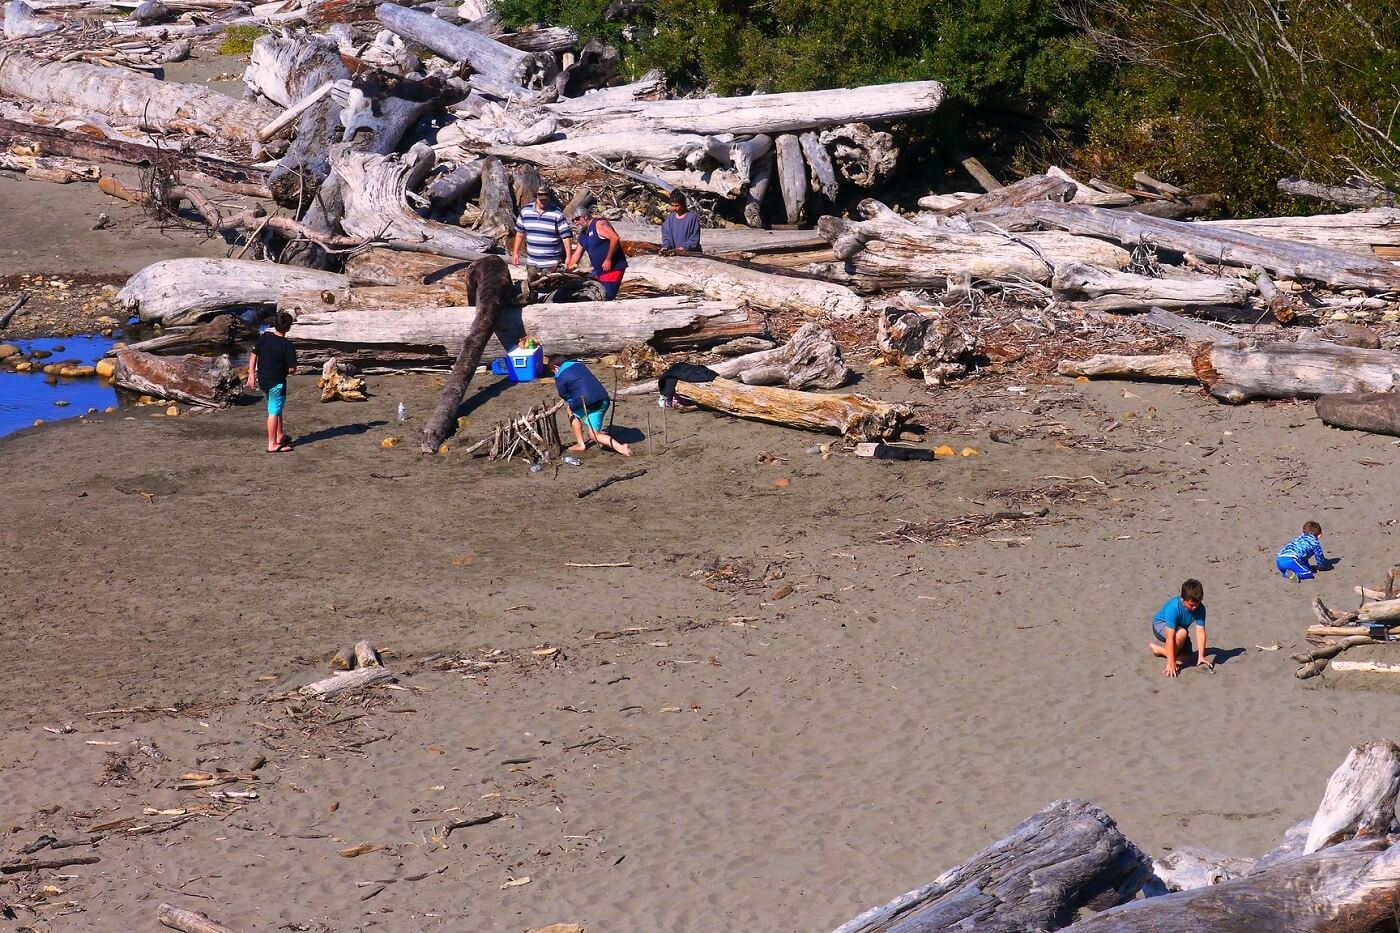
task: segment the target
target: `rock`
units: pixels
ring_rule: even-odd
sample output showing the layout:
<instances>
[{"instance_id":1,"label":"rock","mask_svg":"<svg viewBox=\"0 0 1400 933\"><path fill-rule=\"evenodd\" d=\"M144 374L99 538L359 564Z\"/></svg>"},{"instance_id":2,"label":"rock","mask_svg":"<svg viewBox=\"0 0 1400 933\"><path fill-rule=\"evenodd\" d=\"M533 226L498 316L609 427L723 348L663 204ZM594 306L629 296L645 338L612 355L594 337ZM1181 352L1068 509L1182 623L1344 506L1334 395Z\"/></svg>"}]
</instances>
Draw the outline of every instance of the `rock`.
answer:
<instances>
[{"instance_id":1,"label":"rock","mask_svg":"<svg viewBox=\"0 0 1400 933\"><path fill-rule=\"evenodd\" d=\"M37 427L44 424L44 419L35 419L33 423L33 427Z\"/></svg>"},{"instance_id":2,"label":"rock","mask_svg":"<svg viewBox=\"0 0 1400 933\"><path fill-rule=\"evenodd\" d=\"M46 359L53 355L53 351L43 350L34 350L29 355L31 359L36 361Z\"/></svg>"},{"instance_id":3,"label":"rock","mask_svg":"<svg viewBox=\"0 0 1400 933\"><path fill-rule=\"evenodd\" d=\"M380 445L382 449L391 449L397 447L402 443L403 437L393 436L384 438L381 442Z\"/></svg>"},{"instance_id":4,"label":"rock","mask_svg":"<svg viewBox=\"0 0 1400 933\"><path fill-rule=\"evenodd\" d=\"M66 348L62 345L57 345L52 348L53 353L60 353L65 352Z\"/></svg>"},{"instance_id":5,"label":"rock","mask_svg":"<svg viewBox=\"0 0 1400 933\"><path fill-rule=\"evenodd\" d=\"M1319 328L1319 334L1331 342L1344 346L1371 349L1378 349L1382 346L1379 335L1369 328L1361 324L1333 323Z\"/></svg>"},{"instance_id":6,"label":"rock","mask_svg":"<svg viewBox=\"0 0 1400 933\"><path fill-rule=\"evenodd\" d=\"M80 365L65 365L60 368L59 375L65 378L90 378L96 375L97 370L94 366Z\"/></svg>"},{"instance_id":7,"label":"rock","mask_svg":"<svg viewBox=\"0 0 1400 933\"><path fill-rule=\"evenodd\" d=\"M0 344L0 359L7 359L11 357L20 355L22 352L20 348L12 344Z\"/></svg>"},{"instance_id":8,"label":"rock","mask_svg":"<svg viewBox=\"0 0 1400 933\"><path fill-rule=\"evenodd\" d=\"M66 400L55 400L53 403L54 406L59 408L68 407L71 403Z\"/></svg>"},{"instance_id":9,"label":"rock","mask_svg":"<svg viewBox=\"0 0 1400 933\"><path fill-rule=\"evenodd\" d=\"M109 406L104 409L104 413L109 414L114 414L118 409L114 406Z\"/></svg>"},{"instance_id":10,"label":"rock","mask_svg":"<svg viewBox=\"0 0 1400 933\"><path fill-rule=\"evenodd\" d=\"M25 360L15 364L15 369L19 372L29 372L33 370L34 365L31 361Z\"/></svg>"},{"instance_id":11,"label":"rock","mask_svg":"<svg viewBox=\"0 0 1400 933\"><path fill-rule=\"evenodd\" d=\"M171 405L166 410L165 414L169 417L174 417L180 415L180 411L177 406Z\"/></svg>"},{"instance_id":12,"label":"rock","mask_svg":"<svg viewBox=\"0 0 1400 933\"><path fill-rule=\"evenodd\" d=\"M94 368L96 375L104 379L111 379L115 371L116 363L114 359L110 358L104 358L96 363Z\"/></svg>"}]
</instances>

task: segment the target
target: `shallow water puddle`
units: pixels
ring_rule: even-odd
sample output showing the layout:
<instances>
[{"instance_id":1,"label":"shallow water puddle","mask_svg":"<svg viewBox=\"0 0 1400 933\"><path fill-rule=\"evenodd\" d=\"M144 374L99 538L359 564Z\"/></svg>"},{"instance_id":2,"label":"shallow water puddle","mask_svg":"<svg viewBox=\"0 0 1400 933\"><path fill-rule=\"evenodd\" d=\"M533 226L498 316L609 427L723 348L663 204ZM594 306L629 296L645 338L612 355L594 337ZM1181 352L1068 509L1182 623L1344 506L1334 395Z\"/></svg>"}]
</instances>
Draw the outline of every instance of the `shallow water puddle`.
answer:
<instances>
[{"instance_id":1,"label":"shallow water puddle","mask_svg":"<svg viewBox=\"0 0 1400 933\"><path fill-rule=\"evenodd\" d=\"M0 367L0 437L31 426L37 418L49 422L78 417L95 408L99 411L119 404L118 393L111 383L95 377L67 378L47 376L40 371L21 373L7 367ZM43 364L74 361L81 365L94 365L114 344L115 338L94 335L14 341L26 356L35 351L49 351L52 355L42 360Z\"/></svg>"}]
</instances>

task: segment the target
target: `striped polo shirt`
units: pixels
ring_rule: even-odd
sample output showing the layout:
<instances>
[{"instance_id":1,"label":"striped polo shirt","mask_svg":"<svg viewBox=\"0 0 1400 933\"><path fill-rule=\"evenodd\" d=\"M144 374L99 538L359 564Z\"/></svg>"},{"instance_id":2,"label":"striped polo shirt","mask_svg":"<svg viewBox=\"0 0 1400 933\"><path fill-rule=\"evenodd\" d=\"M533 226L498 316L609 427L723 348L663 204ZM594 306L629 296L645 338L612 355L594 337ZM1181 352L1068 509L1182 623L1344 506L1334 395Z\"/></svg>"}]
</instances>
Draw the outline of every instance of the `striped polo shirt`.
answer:
<instances>
[{"instance_id":1,"label":"striped polo shirt","mask_svg":"<svg viewBox=\"0 0 1400 933\"><path fill-rule=\"evenodd\" d=\"M541 212L532 201L520 210L515 229L526 237L527 264L531 266L547 266L563 262L564 256L562 241L572 238L572 231L562 211L555 206Z\"/></svg>"}]
</instances>

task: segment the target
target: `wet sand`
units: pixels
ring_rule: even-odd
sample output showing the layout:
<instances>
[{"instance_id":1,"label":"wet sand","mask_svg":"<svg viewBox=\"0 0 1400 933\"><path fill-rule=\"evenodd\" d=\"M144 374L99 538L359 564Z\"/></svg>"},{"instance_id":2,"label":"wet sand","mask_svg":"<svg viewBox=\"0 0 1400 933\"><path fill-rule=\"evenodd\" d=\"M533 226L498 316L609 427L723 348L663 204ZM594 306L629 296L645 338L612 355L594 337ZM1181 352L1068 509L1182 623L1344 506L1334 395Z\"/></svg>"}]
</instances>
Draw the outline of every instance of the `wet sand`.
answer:
<instances>
[{"instance_id":1,"label":"wet sand","mask_svg":"<svg viewBox=\"0 0 1400 933\"><path fill-rule=\"evenodd\" d=\"M288 410L294 453L260 453L261 407L170 418L146 410L39 428L0 441L7 490L0 508L0 610L11 651L1 699L0 800L6 859L44 832L61 837L130 816L95 847L100 863L64 869L59 894L26 899L52 872L2 890L23 921L54 930L152 929L160 901L205 911L239 930L520 930L566 920L599 931L823 930L940 874L1054 798L1091 797L1152 855L1186 842L1256 856L1311 810L1349 744L1393 735L1398 696L1346 675L1299 683L1287 655L1309 624L1312 595L1349 605L1352 585L1379 580L1394 558L1394 528L1383 509L1396 495L1390 440L1328 430L1305 404L1222 408L1189 388L1061 382L1014 394L973 383L929 394L913 381L870 375L861 392L927 403L928 442L977 447L980 455L935 463L885 463L807 453L822 437L694 413L661 415L645 398L622 402L617 423L652 432L633 463L595 453L555 474L450 455L420 460L412 442L384 451L400 399L415 423L432 405L429 377L373 378L369 403L318 405L311 377L295 378ZM1151 613L1190 575L1203 579L1219 667L1169 681L1146 651ZM275 698L328 673L327 657L360 637L384 647L401 686L324 704ZM1270 556L1308 517L1320 521L1338 569L1306 585L1281 581ZM904 523L1045 506L1046 517L967 538L881 541ZM265 756L253 801L172 789L180 771L242 766ZM547 385L499 389L485 382L466 439L549 393ZM649 472L580 501L577 489L637 467ZM440 835L443 823L496 813L502 818ZM175 713L101 714L129 707L173 707ZM350 859L336 853L363 843L382 847ZM158 762L127 743L158 747Z\"/></svg>"}]
</instances>

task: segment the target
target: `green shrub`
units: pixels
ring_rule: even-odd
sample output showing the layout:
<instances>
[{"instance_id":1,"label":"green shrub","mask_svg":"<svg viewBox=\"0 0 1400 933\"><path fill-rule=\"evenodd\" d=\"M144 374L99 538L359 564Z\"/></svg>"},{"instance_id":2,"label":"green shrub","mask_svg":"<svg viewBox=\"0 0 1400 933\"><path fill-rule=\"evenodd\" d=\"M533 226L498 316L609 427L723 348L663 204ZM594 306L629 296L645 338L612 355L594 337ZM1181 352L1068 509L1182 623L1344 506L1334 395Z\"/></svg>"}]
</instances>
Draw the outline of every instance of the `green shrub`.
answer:
<instances>
[{"instance_id":1,"label":"green shrub","mask_svg":"<svg viewBox=\"0 0 1400 933\"><path fill-rule=\"evenodd\" d=\"M220 54L228 56L246 56L251 52L254 42L261 36L266 34L267 30L261 27L250 25L234 25L226 28L222 36L218 49Z\"/></svg>"}]
</instances>

